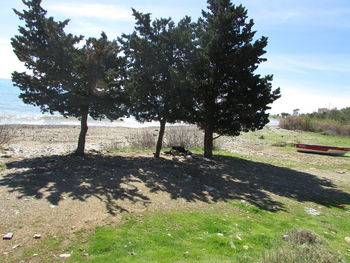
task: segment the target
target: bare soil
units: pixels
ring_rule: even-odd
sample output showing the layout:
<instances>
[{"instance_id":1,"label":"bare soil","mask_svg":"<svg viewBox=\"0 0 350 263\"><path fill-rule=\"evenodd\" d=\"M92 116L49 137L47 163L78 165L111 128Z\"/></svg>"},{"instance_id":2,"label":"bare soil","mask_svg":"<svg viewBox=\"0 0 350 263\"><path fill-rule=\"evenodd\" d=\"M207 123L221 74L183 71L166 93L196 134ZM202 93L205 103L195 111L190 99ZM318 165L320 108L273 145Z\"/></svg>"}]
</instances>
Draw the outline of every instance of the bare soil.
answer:
<instances>
[{"instance_id":1,"label":"bare soil","mask_svg":"<svg viewBox=\"0 0 350 263\"><path fill-rule=\"evenodd\" d=\"M287 210L285 204L281 201L284 197L303 202L311 201L322 205L333 206L340 204L350 204L350 194L343 191L340 185L349 182L349 169L343 172L318 169L293 169L227 156L216 156L211 161L199 155L190 160L181 157L178 161L164 155L158 159L154 159L152 154L120 153L112 153L105 150L112 147L124 147L128 145L128 137L137 130L128 128L90 127L87 139L87 155L83 158L68 154L75 149L79 128L74 126L13 126L12 140L0 160L7 167L0 170L0 234L14 233L13 239L8 241L0 240L0 255L9 260L22 252L22 248L32 248L35 255L35 246L44 239L64 236L68 241L74 232L104 224L119 222L123 213L135 213L163 209L188 209L236 199L242 199L263 209L272 211ZM313 163L318 162L336 165L339 159L285 151L252 141L239 138L226 138L222 142L226 149L235 152L279 159L282 163L297 157L300 162ZM25 262L40 262L34 256ZM34 234L42 234L42 239L33 239ZM21 246L13 249L16 244Z\"/></svg>"}]
</instances>

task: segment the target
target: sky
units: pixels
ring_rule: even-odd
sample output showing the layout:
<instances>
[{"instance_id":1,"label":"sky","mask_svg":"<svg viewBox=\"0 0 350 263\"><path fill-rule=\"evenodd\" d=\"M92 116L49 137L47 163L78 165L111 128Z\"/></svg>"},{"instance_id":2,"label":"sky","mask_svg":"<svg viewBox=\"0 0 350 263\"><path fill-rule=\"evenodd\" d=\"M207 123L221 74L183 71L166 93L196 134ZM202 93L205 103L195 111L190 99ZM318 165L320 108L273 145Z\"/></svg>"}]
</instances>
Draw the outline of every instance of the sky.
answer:
<instances>
[{"instance_id":1,"label":"sky","mask_svg":"<svg viewBox=\"0 0 350 263\"><path fill-rule=\"evenodd\" d=\"M268 60L260 66L256 73L264 75L270 74L274 75L273 88L281 88L282 97L272 104L270 113L275 114L283 112L292 113L294 109L300 109L301 113L313 112L320 108L339 108L350 107L350 0L239 0L232 2L236 5L242 4L248 11L248 17L254 20L257 37L264 36L268 37L269 41L264 57ZM177 21L186 15L191 16L194 21L201 15L201 9L205 10L207 5L205 0L179 0L175 1L161 0L42 0L42 5L48 12L48 16L52 16L57 20L61 21L69 18L71 23L65 28L67 32L88 37L99 37L101 31L105 31L110 39L115 39L123 33L132 33L134 26L131 8L146 13L151 13L153 18L170 17ZM1 0L0 13L0 78L10 79L13 71L24 71L24 67L13 54L9 39L18 33L18 26L21 22L11 9L15 8L21 11L25 7L21 0Z\"/></svg>"}]
</instances>

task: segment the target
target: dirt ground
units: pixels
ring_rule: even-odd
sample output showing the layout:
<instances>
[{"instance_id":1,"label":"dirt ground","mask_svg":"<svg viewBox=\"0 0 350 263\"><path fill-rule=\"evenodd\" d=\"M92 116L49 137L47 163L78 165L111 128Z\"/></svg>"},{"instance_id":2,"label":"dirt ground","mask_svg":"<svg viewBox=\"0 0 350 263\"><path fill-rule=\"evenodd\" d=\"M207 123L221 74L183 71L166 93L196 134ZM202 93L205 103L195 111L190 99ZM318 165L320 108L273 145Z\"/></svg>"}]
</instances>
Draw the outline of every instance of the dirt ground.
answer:
<instances>
[{"instance_id":1,"label":"dirt ground","mask_svg":"<svg viewBox=\"0 0 350 263\"><path fill-rule=\"evenodd\" d=\"M0 234L14 233L13 239L8 241L0 240L0 253L4 258L21 253L23 247L32 247L35 255L35 247L42 239L63 236L68 240L73 232L112 222L119 222L123 213L165 209L191 209L195 207L236 199L242 199L263 209L273 211L286 210L285 204L275 197L285 197L304 202L310 201L323 205L350 204L350 195L337 186L349 182L349 170L343 172L314 169L292 169L226 156L218 156L210 160L206 159L199 155L194 155L193 159L180 158L176 160L164 155L159 159L152 158L152 154L112 153L104 149L117 146L121 148L127 146L127 138L136 131L129 128L116 128L90 127L87 139L87 154L84 158L68 155L75 149L79 128L72 126L12 126L13 130L12 140L0 159L7 167L0 170ZM288 161L292 158L298 158L307 163L338 162L338 159L304 154L296 156L294 152L285 152L283 157L278 149L240 139L225 139L222 143L233 152L256 155ZM37 233L43 237L37 240L32 237ZM25 262L37 262L34 256Z\"/></svg>"}]
</instances>

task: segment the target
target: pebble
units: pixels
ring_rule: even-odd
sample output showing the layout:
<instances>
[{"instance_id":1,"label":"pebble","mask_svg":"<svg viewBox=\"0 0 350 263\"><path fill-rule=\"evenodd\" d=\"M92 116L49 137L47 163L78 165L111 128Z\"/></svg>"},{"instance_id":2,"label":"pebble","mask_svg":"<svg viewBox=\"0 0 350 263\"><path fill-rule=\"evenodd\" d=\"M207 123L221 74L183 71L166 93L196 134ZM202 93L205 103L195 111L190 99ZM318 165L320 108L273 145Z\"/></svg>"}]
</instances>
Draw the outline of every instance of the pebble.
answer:
<instances>
[{"instance_id":1,"label":"pebble","mask_svg":"<svg viewBox=\"0 0 350 263\"><path fill-rule=\"evenodd\" d=\"M33 254L32 257L36 257L40 255L37 254Z\"/></svg>"},{"instance_id":2,"label":"pebble","mask_svg":"<svg viewBox=\"0 0 350 263\"><path fill-rule=\"evenodd\" d=\"M16 245L15 245L11 248L14 249L15 249L21 246L22 245L18 244Z\"/></svg>"},{"instance_id":3,"label":"pebble","mask_svg":"<svg viewBox=\"0 0 350 263\"><path fill-rule=\"evenodd\" d=\"M60 254L59 257L62 258L68 258L72 255L70 254Z\"/></svg>"},{"instance_id":4,"label":"pebble","mask_svg":"<svg viewBox=\"0 0 350 263\"><path fill-rule=\"evenodd\" d=\"M283 235L284 240L288 241L290 239L289 235Z\"/></svg>"},{"instance_id":5,"label":"pebble","mask_svg":"<svg viewBox=\"0 0 350 263\"><path fill-rule=\"evenodd\" d=\"M209 186L208 185L205 189L205 190L209 191L213 191L217 189L216 188Z\"/></svg>"},{"instance_id":6,"label":"pebble","mask_svg":"<svg viewBox=\"0 0 350 263\"><path fill-rule=\"evenodd\" d=\"M322 213L312 208L305 208L305 212L311 215L318 216L322 215L320 214Z\"/></svg>"},{"instance_id":7,"label":"pebble","mask_svg":"<svg viewBox=\"0 0 350 263\"><path fill-rule=\"evenodd\" d=\"M40 239L42 236L40 234L36 234L32 237L35 239Z\"/></svg>"},{"instance_id":8,"label":"pebble","mask_svg":"<svg viewBox=\"0 0 350 263\"><path fill-rule=\"evenodd\" d=\"M129 251L129 255L135 256L136 254L136 252L132 252L134 251L130 252Z\"/></svg>"},{"instance_id":9,"label":"pebble","mask_svg":"<svg viewBox=\"0 0 350 263\"><path fill-rule=\"evenodd\" d=\"M346 242L350 243L350 237L346 237L344 238Z\"/></svg>"},{"instance_id":10,"label":"pebble","mask_svg":"<svg viewBox=\"0 0 350 263\"><path fill-rule=\"evenodd\" d=\"M3 236L3 240L11 240L14 234L12 233L7 233L7 234Z\"/></svg>"},{"instance_id":11,"label":"pebble","mask_svg":"<svg viewBox=\"0 0 350 263\"><path fill-rule=\"evenodd\" d=\"M190 161L194 159L193 158L191 155L188 155L187 154L186 159Z\"/></svg>"},{"instance_id":12,"label":"pebble","mask_svg":"<svg viewBox=\"0 0 350 263\"><path fill-rule=\"evenodd\" d=\"M231 248L234 249L236 248L235 243L234 245L233 241L230 241L229 243Z\"/></svg>"},{"instance_id":13,"label":"pebble","mask_svg":"<svg viewBox=\"0 0 350 263\"><path fill-rule=\"evenodd\" d=\"M217 233L218 236L224 236L224 234L222 233Z\"/></svg>"}]
</instances>

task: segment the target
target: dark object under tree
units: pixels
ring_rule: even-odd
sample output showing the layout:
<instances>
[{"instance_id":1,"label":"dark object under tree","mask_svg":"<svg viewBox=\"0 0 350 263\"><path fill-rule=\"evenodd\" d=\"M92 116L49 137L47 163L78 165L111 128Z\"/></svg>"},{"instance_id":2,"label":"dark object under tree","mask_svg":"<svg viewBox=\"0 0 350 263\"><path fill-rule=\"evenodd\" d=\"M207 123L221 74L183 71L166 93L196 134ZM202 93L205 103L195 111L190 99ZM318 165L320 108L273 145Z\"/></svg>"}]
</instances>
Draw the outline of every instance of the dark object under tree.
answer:
<instances>
[{"instance_id":1,"label":"dark object under tree","mask_svg":"<svg viewBox=\"0 0 350 263\"><path fill-rule=\"evenodd\" d=\"M280 97L280 89L272 90L272 75L261 76L255 72L259 64L265 61L261 56L265 54L265 48L267 44L267 37L262 37L254 41L255 32L252 28L254 24L252 20L247 21L247 11L242 5L236 6L228 0L208 0L208 12L202 11L202 17L198 21L196 33L197 43L197 49L189 73L192 80L193 96L195 100L192 111L192 117L189 121L198 125L204 132L204 156L208 158L212 157L213 141L213 134L237 136L241 133L263 128L268 122L268 105Z\"/></svg>"},{"instance_id":2,"label":"dark object under tree","mask_svg":"<svg viewBox=\"0 0 350 263\"><path fill-rule=\"evenodd\" d=\"M22 1L29 9L22 12L14 10L21 20L25 22L25 26L19 26L19 34L12 38L12 45L19 60L23 62L29 72L13 72L12 81L21 91L20 97L25 103L39 106L42 112L48 112L52 114L57 111L65 117L70 116L79 118L81 122L81 129L75 154L84 155L86 133L88 128L87 121L89 115L94 118L105 118L116 119L125 115L126 108L125 104L126 98L122 86L124 79L125 59L118 57L119 48L116 42L108 41L107 37L103 32L100 39L90 38L82 48L75 47L84 37L65 33L64 28L70 21L57 22L51 17L46 17L46 11L41 6L41 0Z\"/></svg>"}]
</instances>

